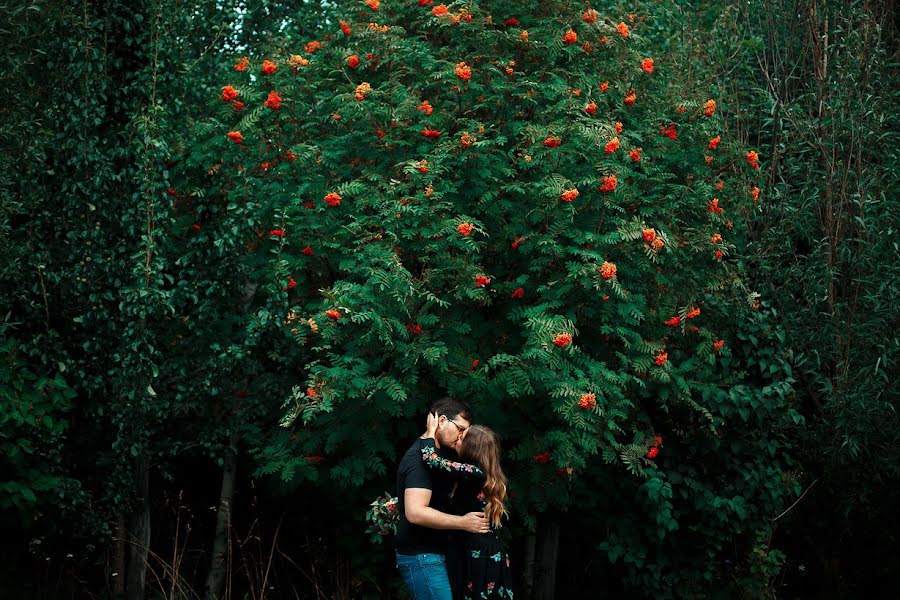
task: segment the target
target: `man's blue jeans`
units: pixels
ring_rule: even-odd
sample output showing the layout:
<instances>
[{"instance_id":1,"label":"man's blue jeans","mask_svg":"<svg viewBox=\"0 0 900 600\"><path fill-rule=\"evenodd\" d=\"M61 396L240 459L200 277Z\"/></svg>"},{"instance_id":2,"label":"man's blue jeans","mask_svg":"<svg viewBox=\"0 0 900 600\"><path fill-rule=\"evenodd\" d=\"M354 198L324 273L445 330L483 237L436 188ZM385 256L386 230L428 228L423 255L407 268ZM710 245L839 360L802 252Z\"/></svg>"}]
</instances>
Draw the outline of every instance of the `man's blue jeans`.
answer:
<instances>
[{"instance_id":1,"label":"man's blue jeans","mask_svg":"<svg viewBox=\"0 0 900 600\"><path fill-rule=\"evenodd\" d=\"M398 569L411 595L412 600L452 600L452 594L445 562L444 554L431 553L407 555L397 553L396 557Z\"/></svg>"}]
</instances>

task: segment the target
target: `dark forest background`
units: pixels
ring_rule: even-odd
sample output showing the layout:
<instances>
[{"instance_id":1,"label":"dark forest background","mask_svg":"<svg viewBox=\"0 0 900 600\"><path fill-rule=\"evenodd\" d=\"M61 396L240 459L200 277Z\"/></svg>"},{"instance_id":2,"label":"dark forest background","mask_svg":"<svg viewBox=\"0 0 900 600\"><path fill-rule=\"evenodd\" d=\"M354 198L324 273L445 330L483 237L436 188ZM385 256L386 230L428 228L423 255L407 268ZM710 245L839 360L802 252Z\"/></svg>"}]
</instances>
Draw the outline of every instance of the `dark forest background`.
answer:
<instances>
[{"instance_id":1,"label":"dark forest background","mask_svg":"<svg viewBox=\"0 0 900 600\"><path fill-rule=\"evenodd\" d=\"M183 0L0 2L0 383L0 598L195 598L389 598L401 596L388 545L371 543L363 518L368 501L392 487L394 463L355 473L312 470L317 448L299 448L300 475L288 481L272 472L272 430L278 428L283 399L274 394L220 394L189 414L160 399L151 382L161 375L187 396L194 387L244 390L265 367L266 357L228 355L228 348L187 348L175 356L164 343L175 336L163 323L165 286L140 286L150 257L146 252L144 198L177 184L167 158L179 152L171 132L186 130L204 116L237 55L260 56L293 40L315 39L335 27L328 3L257 0ZM790 371L792 403L805 424L789 431L793 473L801 490L754 543L734 550L698 597L867 598L900 586L900 528L898 327L900 323L900 187L898 177L900 81L896 7L887 0L665 1L634 6L654 15L653 41L682 60L696 78L718 89L732 135L758 150L765 163L760 208L751 218L748 261ZM523 598L629 598L652 593L600 547L602 529L587 512L545 509L528 525L509 526L507 542L518 564L532 564L523 581ZM413 409L381 430L398 455L422 426ZM218 331L232 331L240 317L211 304L204 318ZM218 508L223 497L234 501L226 521ZM194 364L218 364L217 370L194 373ZM211 557L224 552L228 560L211 568Z\"/></svg>"}]
</instances>

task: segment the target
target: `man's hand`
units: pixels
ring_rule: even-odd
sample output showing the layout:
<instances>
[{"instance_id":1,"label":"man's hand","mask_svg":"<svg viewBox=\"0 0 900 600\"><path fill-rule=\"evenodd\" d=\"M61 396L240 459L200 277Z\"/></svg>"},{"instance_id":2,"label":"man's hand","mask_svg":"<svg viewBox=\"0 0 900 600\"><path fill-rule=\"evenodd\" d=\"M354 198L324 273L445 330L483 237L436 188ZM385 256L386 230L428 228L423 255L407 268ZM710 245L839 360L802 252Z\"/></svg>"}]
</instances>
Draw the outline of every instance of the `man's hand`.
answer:
<instances>
[{"instance_id":1,"label":"man's hand","mask_svg":"<svg viewBox=\"0 0 900 600\"><path fill-rule=\"evenodd\" d=\"M417 525L434 529L449 529L462 530L479 534L487 533L490 529L489 524L485 517L483 512L473 512L460 516L443 513L429 506L432 494L431 489L417 488L407 488L404 493L405 516L410 523Z\"/></svg>"},{"instance_id":2,"label":"man's hand","mask_svg":"<svg viewBox=\"0 0 900 600\"><path fill-rule=\"evenodd\" d=\"M490 530L489 524L483 512L470 512L463 516L463 529L471 533L475 533L479 534L486 533Z\"/></svg>"}]
</instances>

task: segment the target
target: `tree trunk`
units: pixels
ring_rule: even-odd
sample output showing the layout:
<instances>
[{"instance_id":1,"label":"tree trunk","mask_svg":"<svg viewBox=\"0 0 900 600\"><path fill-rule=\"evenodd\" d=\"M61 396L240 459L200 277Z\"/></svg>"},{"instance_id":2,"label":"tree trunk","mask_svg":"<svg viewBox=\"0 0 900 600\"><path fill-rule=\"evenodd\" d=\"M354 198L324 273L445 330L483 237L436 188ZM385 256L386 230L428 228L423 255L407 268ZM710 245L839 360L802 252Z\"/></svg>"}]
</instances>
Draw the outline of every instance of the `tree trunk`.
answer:
<instances>
[{"instance_id":1,"label":"tree trunk","mask_svg":"<svg viewBox=\"0 0 900 600\"><path fill-rule=\"evenodd\" d=\"M113 597L117 599L122 598L125 593L125 584L126 578L125 567L126 539L127 533L125 516L121 511L117 517L114 539L115 542L112 569L112 589Z\"/></svg>"},{"instance_id":2,"label":"tree trunk","mask_svg":"<svg viewBox=\"0 0 900 600\"><path fill-rule=\"evenodd\" d=\"M541 529L538 575L534 593L535 600L554 600L556 585L556 572L560 534L559 524L554 520L546 520Z\"/></svg>"},{"instance_id":3,"label":"tree trunk","mask_svg":"<svg viewBox=\"0 0 900 600\"><path fill-rule=\"evenodd\" d=\"M523 560L523 588L520 593L524 598L531 598L534 589L535 571L536 532L532 532L526 537L525 544L525 548Z\"/></svg>"},{"instance_id":4,"label":"tree trunk","mask_svg":"<svg viewBox=\"0 0 900 600\"><path fill-rule=\"evenodd\" d=\"M231 443L225 454L219 504L217 514L217 519L210 566L206 583L206 600L218 600L226 577L229 544L232 510L232 504L236 473L237 455L235 446L237 442L237 435L233 433L231 437Z\"/></svg>"},{"instance_id":5,"label":"tree trunk","mask_svg":"<svg viewBox=\"0 0 900 600\"><path fill-rule=\"evenodd\" d=\"M129 530L129 557L127 575L126 600L144 600L145 594L145 580L151 530L149 496L149 460L144 457L137 457L135 461L135 483L138 505L131 519Z\"/></svg>"}]
</instances>

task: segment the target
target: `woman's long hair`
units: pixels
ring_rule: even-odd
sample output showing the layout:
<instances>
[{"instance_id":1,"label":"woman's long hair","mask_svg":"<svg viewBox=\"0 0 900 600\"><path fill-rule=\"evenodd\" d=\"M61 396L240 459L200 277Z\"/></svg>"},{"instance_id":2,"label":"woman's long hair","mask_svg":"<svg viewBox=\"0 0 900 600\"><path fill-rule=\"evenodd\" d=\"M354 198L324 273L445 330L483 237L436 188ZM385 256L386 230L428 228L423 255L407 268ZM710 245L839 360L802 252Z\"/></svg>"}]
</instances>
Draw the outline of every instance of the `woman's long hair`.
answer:
<instances>
[{"instance_id":1,"label":"woman's long hair","mask_svg":"<svg viewBox=\"0 0 900 600\"><path fill-rule=\"evenodd\" d=\"M463 441L460 457L463 462L474 462L480 465L486 476L486 481L482 489L486 502L485 515L492 527L501 527L501 517L508 515L504 503L507 491L507 479L500 465L500 447L498 435L489 428L479 425L473 425L468 428Z\"/></svg>"}]
</instances>

